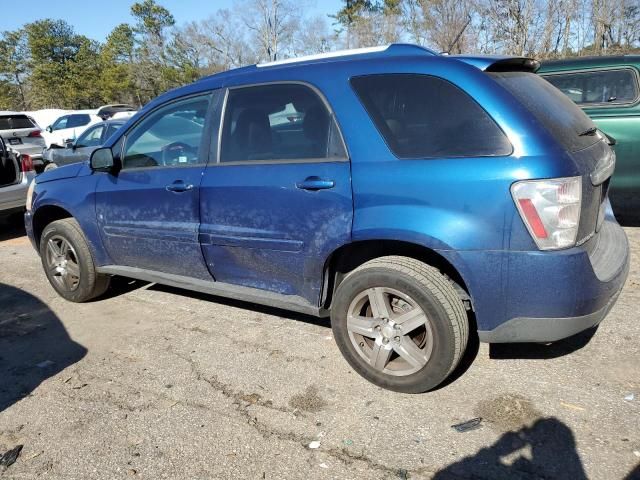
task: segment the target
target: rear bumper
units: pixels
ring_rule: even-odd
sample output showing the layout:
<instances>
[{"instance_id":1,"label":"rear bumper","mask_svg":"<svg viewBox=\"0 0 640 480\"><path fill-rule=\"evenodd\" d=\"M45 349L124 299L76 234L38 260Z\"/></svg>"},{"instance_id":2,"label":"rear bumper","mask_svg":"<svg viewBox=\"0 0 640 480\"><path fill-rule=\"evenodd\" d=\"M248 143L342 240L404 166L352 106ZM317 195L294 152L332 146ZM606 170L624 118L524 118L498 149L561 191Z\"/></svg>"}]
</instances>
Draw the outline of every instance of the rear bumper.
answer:
<instances>
[{"instance_id":1,"label":"rear bumper","mask_svg":"<svg viewBox=\"0 0 640 480\"><path fill-rule=\"evenodd\" d=\"M478 331L480 342L495 343L554 342L571 336L598 325L610 311L618 297L619 291L604 307L592 313L583 316L552 318L532 318L522 317L509 320L492 331Z\"/></svg>"},{"instance_id":2,"label":"rear bumper","mask_svg":"<svg viewBox=\"0 0 640 480\"><path fill-rule=\"evenodd\" d=\"M566 250L551 252L491 252L483 257L485 265L479 266L479 258L470 253L466 267L477 268L485 275L475 279L476 286L470 285L481 341L493 343L534 342L553 342L570 336L599 324L611 310L623 287L629 271L629 247L625 233L612 216L608 216L600 232L585 245Z\"/></svg>"}]
</instances>

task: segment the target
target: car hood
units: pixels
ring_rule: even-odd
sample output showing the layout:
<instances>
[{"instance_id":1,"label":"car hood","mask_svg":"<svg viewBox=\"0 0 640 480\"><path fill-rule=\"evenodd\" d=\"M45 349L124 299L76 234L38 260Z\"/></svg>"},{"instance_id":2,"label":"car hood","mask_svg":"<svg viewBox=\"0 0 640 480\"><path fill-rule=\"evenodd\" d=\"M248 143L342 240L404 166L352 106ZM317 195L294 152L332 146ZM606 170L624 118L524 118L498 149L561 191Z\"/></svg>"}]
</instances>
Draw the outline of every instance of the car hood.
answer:
<instances>
[{"instance_id":1,"label":"car hood","mask_svg":"<svg viewBox=\"0 0 640 480\"><path fill-rule=\"evenodd\" d=\"M36 177L36 183L38 184L68 178L72 178L85 173L90 173L90 170L86 162L80 162L63 166L46 171Z\"/></svg>"}]
</instances>

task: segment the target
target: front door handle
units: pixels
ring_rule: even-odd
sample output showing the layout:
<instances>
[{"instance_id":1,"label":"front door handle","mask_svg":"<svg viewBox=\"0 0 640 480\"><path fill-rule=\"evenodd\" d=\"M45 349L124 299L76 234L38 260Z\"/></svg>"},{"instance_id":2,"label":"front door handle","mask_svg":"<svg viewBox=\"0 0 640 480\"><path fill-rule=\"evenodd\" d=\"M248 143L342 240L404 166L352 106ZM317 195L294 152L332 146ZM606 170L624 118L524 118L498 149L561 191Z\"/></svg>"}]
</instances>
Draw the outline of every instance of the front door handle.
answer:
<instances>
[{"instance_id":1,"label":"front door handle","mask_svg":"<svg viewBox=\"0 0 640 480\"><path fill-rule=\"evenodd\" d=\"M188 184L184 183L185 182L181 180L177 180L171 184L166 186L166 190L172 192L176 193L180 193L191 190L194 186L192 184Z\"/></svg>"},{"instance_id":2,"label":"front door handle","mask_svg":"<svg viewBox=\"0 0 640 480\"><path fill-rule=\"evenodd\" d=\"M335 182L332 180L326 180L316 176L310 176L303 181L296 183L296 187L299 189L315 191L320 190L333 188L335 186Z\"/></svg>"}]
</instances>

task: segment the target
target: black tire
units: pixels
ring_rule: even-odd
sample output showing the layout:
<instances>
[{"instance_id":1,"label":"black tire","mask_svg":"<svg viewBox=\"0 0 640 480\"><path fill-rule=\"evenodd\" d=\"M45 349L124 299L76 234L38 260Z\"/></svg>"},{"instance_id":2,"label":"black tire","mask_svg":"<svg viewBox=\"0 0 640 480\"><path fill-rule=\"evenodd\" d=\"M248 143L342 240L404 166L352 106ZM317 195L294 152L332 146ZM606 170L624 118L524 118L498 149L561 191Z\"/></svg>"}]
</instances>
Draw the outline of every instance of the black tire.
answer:
<instances>
[{"instance_id":1,"label":"black tire","mask_svg":"<svg viewBox=\"0 0 640 480\"><path fill-rule=\"evenodd\" d=\"M335 293L331 308L331 321L335 339L343 355L356 372L371 382L383 388L404 393L422 393L437 387L452 373L462 357L468 341L469 329L468 318L463 304L450 281L438 270L422 262L410 258L398 256L386 256L367 262L349 273L340 284ZM425 355L426 364L417 371L400 376L386 373L367 362L350 337L347 325L347 318L351 304L372 288L391 289L408 296L424 311L420 318L427 318L431 328L423 334L425 338L431 331L432 337L430 355ZM392 351L389 358L400 357ZM359 342L360 348L365 349L364 342ZM382 340L389 343L389 337Z\"/></svg>"},{"instance_id":2,"label":"black tire","mask_svg":"<svg viewBox=\"0 0 640 480\"><path fill-rule=\"evenodd\" d=\"M110 276L102 274L96 272L95 264L85 237L77 221L73 217L55 221L46 226L42 234L40 244L40 254L44 270L49 281L58 294L67 300L78 303L85 302L101 295L108 289L110 282ZM69 257L74 258L79 270L79 275L72 288L65 287L65 282L59 280L60 276L53 272L48 263L51 253L47 253L49 242L52 238L56 242L64 240L71 246Z\"/></svg>"}]
</instances>

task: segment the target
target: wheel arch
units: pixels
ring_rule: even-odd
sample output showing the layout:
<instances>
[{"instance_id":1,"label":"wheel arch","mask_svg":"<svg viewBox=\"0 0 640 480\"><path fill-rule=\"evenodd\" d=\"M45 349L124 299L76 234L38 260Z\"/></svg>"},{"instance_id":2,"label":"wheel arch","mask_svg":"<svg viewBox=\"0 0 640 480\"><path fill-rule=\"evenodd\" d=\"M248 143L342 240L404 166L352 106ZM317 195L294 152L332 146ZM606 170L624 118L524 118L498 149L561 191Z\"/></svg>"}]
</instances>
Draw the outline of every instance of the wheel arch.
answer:
<instances>
[{"instance_id":1,"label":"wheel arch","mask_svg":"<svg viewBox=\"0 0 640 480\"><path fill-rule=\"evenodd\" d=\"M331 303L334 292L347 273L368 261L384 256L397 255L408 257L421 261L438 269L451 280L456 291L468 310L473 311L473 297L460 265L456 266L447 258L436 250L411 241L387 239L368 239L355 241L341 246L330 254L325 263L323 273L324 278L322 291L321 306L328 309Z\"/></svg>"},{"instance_id":2,"label":"wheel arch","mask_svg":"<svg viewBox=\"0 0 640 480\"><path fill-rule=\"evenodd\" d=\"M34 212L32 221L33 225L33 234L36 245L39 249L42 234L47 225L55 221L67 218L73 218L73 215L66 209L57 205L42 205Z\"/></svg>"}]
</instances>

